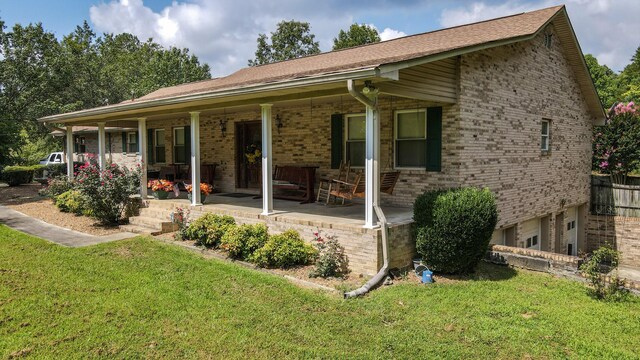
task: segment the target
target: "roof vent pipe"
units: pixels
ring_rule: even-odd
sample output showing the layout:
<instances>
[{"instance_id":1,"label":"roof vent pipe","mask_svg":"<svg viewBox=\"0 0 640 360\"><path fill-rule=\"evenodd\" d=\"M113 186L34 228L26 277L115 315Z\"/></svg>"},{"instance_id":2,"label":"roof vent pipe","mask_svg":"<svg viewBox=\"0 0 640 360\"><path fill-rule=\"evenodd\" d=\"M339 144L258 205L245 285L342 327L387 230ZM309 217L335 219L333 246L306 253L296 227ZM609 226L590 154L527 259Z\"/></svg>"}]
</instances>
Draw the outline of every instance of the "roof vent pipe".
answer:
<instances>
[{"instance_id":1,"label":"roof vent pipe","mask_svg":"<svg viewBox=\"0 0 640 360\"><path fill-rule=\"evenodd\" d=\"M388 245L388 224L384 214L378 203L374 199L373 206L382 228L382 239L383 265L380 269L377 274L361 287L350 292L344 293L344 297L345 299L364 295L377 285L387 276L389 264ZM373 95L373 99L369 98L356 90L354 84L354 80L348 79L347 84L349 93L357 100L367 106L376 107L377 103L377 91L368 81L364 87L368 89L367 93Z\"/></svg>"}]
</instances>

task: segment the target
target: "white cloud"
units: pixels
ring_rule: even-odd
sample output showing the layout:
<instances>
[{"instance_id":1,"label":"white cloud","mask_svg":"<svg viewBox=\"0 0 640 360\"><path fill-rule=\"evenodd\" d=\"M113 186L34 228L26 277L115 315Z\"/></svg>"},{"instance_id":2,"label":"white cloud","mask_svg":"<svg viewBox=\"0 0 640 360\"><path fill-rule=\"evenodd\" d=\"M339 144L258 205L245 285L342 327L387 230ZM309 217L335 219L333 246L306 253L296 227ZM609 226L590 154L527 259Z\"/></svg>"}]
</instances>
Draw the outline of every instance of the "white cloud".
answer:
<instances>
[{"instance_id":1,"label":"white cloud","mask_svg":"<svg viewBox=\"0 0 640 360\"><path fill-rule=\"evenodd\" d=\"M386 28L381 32L379 34L382 41L385 41L401 37L408 35L401 31L389 28Z\"/></svg>"},{"instance_id":2,"label":"white cloud","mask_svg":"<svg viewBox=\"0 0 640 360\"><path fill-rule=\"evenodd\" d=\"M640 23L638 19L640 15L640 0L566 0L567 10L584 53L590 53L597 57L600 63L606 64L613 69L619 71L628 63L635 50L640 44ZM494 4L484 1L469 3L465 5L443 10L440 17L441 26L449 27L542 8L557 5L555 0L518 1L509 0L499 4Z\"/></svg>"}]
</instances>

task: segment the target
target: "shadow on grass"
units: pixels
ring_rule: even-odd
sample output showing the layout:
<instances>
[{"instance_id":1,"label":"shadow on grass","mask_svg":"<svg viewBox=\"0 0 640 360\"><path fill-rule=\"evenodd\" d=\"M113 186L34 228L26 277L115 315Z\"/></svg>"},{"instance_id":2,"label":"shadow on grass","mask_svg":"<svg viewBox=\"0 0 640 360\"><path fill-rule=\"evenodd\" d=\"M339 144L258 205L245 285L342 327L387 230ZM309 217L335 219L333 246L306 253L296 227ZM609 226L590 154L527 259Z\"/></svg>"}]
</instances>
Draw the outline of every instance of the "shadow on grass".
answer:
<instances>
[{"instance_id":1,"label":"shadow on grass","mask_svg":"<svg viewBox=\"0 0 640 360\"><path fill-rule=\"evenodd\" d=\"M441 274L437 273L435 274L441 278L457 281L502 281L511 279L517 275L517 271L509 266L492 264L481 261L477 267L475 272L468 274Z\"/></svg>"}]
</instances>

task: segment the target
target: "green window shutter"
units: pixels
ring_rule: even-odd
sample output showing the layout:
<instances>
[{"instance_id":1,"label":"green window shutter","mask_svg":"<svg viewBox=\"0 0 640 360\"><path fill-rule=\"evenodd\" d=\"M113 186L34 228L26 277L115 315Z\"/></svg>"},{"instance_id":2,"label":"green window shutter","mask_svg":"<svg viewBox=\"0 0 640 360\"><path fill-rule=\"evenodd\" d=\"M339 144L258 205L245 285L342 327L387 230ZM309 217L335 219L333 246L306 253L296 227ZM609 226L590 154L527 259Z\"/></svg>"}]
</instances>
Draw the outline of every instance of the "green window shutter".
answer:
<instances>
[{"instance_id":1,"label":"green window shutter","mask_svg":"<svg viewBox=\"0 0 640 360\"><path fill-rule=\"evenodd\" d=\"M151 164L155 163L154 158L154 154L153 147L155 139L154 138L154 133L153 129L147 129L147 153L148 163Z\"/></svg>"},{"instance_id":2,"label":"green window shutter","mask_svg":"<svg viewBox=\"0 0 640 360\"><path fill-rule=\"evenodd\" d=\"M331 169L338 169L343 158L343 137L344 133L343 114L332 114L331 117Z\"/></svg>"},{"instance_id":3,"label":"green window shutter","mask_svg":"<svg viewBox=\"0 0 640 360\"><path fill-rule=\"evenodd\" d=\"M73 136L74 152L77 153L79 152L79 149L78 136Z\"/></svg>"},{"instance_id":4,"label":"green window shutter","mask_svg":"<svg viewBox=\"0 0 640 360\"><path fill-rule=\"evenodd\" d=\"M135 142L136 146L134 147L138 150L136 152L138 153L143 150L141 148L140 150L139 137L139 133L137 130L135 133Z\"/></svg>"},{"instance_id":5,"label":"green window shutter","mask_svg":"<svg viewBox=\"0 0 640 360\"><path fill-rule=\"evenodd\" d=\"M191 141L190 126L185 126L184 129L184 134L185 142L184 140L185 146L185 150L184 155L185 153L185 158L183 161L184 163L189 164L191 160Z\"/></svg>"},{"instance_id":6,"label":"green window shutter","mask_svg":"<svg viewBox=\"0 0 640 360\"><path fill-rule=\"evenodd\" d=\"M426 145L427 152L426 157L427 161L426 168L427 171L441 171L442 140L442 107L431 107L427 109L427 147Z\"/></svg>"},{"instance_id":7,"label":"green window shutter","mask_svg":"<svg viewBox=\"0 0 640 360\"><path fill-rule=\"evenodd\" d=\"M122 140L122 151L123 153L127 153L127 134L126 132L122 132L121 134Z\"/></svg>"},{"instance_id":8,"label":"green window shutter","mask_svg":"<svg viewBox=\"0 0 640 360\"><path fill-rule=\"evenodd\" d=\"M107 148L108 146L107 151L110 155L111 154L112 140L111 135L112 135L111 133L107 133L108 139Z\"/></svg>"}]
</instances>

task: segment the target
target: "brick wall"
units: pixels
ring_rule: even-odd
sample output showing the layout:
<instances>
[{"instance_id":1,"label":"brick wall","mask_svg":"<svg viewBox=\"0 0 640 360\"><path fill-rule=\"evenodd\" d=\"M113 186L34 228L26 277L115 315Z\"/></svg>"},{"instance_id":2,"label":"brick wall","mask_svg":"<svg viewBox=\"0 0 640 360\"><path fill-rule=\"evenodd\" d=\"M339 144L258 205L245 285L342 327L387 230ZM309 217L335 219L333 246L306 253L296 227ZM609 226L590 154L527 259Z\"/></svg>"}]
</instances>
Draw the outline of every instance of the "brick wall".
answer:
<instances>
[{"instance_id":1,"label":"brick wall","mask_svg":"<svg viewBox=\"0 0 640 360\"><path fill-rule=\"evenodd\" d=\"M587 251L592 251L603 245L609 245L621 252L621 264L631 266L640 267L640 218L598 215L589 215L587 226Z\"/></svg>"},{"instance_id":2,"label":"brick wall","mask_svg":"<svg viewBox=\"0 0 640 360\"><path fill-rule=\"evenodd\" d=\"M573 71L564 56L558 37L554 36L551 48L544 47L543 34L529 41L495 48L462 56L460 60L460 135L463 146L459 174L462 185L488 187L497 194L499 213L498 227L507 227L531 219L551 215L550 220L566 209L589 202L592 117L589 112ZM551 132L550 150L544 154L540 149L542 118L550 120ZM550 221L550 241L554 241L555 221ZM562 249L566 247L566 238L563 234ZM554 250L554 245L550 243L548 249Z\"/></svg>"}]
</instances>

